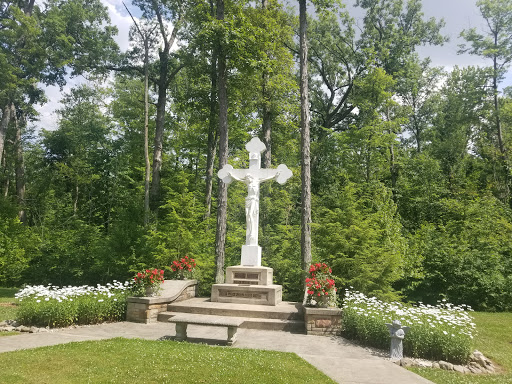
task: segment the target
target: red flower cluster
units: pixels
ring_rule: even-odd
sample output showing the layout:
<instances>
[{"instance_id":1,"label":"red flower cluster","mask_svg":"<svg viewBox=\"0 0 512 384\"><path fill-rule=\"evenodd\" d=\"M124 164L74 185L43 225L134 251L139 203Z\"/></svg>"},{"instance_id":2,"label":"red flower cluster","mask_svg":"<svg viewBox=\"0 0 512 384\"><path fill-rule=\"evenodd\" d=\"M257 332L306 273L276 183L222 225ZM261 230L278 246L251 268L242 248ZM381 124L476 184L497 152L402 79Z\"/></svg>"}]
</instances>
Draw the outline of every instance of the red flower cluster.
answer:
<instances>
[{"instance_id":1,"label":"red flower cluster","mask_svg":"<svg viewBox=\"0 0 512 384\"><path fill-rule=\"evenodd\" d=\"M142 272L138 272L134 279L135 283L143 285L145 287L154 286L152 285L160 284L164 282L164 270L160 270L156 269L147 269Z\"/></svg>"},{"instance_id":2,"label":"red flower cluster","mask_svg":"<svg viewBox=\"0 0 512 384\"><path fill-rule=\"evenodd\" d=\"M324 263L318 263L310 265L309 271L310 277L306 278L307 294L318 297L324 296L328 296L333 289L336 293L335 282L331 277L332 270Z\"/></svg>"},{"instance_id":3,"label":"red flower cluster","mask_svg":"<svg viewBox=\"0 0 512 384\"><path fill-rule=\"evenodd\" d=\"M196 266L195 260L186 256L179 260L173 261L170 267L173 272L174 278L180 279L184 279L185 277L189 278L192 276L192 272Z\"/></svg>"},{"instance_id":4,"label":"red flower cluster","mask_svg":"<svg viewBox=\"0 0 512 384\"><path fill-rule=\"evenodd\" d=\"M186 256L185 257L178 261L173 261L170 267L171 267L172 271L176 272L182 270L190 271L191 273L196 266L196 263L194 259L190 259L188 258L190 257Z\"/></svg>"}]
</instances>

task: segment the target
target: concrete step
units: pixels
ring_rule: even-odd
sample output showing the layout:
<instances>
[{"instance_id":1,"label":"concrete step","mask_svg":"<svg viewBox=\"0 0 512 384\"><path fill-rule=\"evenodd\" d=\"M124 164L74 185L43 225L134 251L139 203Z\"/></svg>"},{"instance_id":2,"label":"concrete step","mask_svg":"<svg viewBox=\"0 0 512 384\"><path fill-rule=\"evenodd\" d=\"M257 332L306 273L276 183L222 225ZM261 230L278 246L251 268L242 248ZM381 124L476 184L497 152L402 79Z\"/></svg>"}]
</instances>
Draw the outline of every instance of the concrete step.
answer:
<instances>
[{"instance_id":1,"label":"concrete step","mask_svg":"<svg viewBox=\"0 0 512 384\"><path fill-rule=\"evenodd\" d=\"M247 318L241 326L241 328L250 329L281 331L304 333L305 329L304 320L291 320L273 319L251 318Z\"/></svg>"},{"instance_id":2,"label":"concrete step","mask_svg":"<svg viewBox=\"0 0 512 384\"><path fill-rule=\"evenodd\" d=\"M304 317L301 303L289 302L282 302L275 306L246 304L237 304L229 303L211 302L209 298L193 298L188 300L172 303L168 305L167 312L189 313L224 316L229 316L249 318L288 320L294 320L303 321Z\"/></svg>"},{"instance_id":3,"label":"concrete step","mask_svg":"<svg viewBox=\"0 0 512 384\"><path fill-rule=\"evenodd\" d=\"M300 320L267 319L263 318L243 318L237 317L237 319L243 319L243 321L239 328L264 330L281 331L304 333L305 328L304 321ZM169 312L159 312L158 319L159 322L166 322L173 317L178 316L185 313ZM230 316L201 315L193 314L196 316L204 316L209 319L217 317L220 319L225 319Z\"/></svg>"}]
</instances>

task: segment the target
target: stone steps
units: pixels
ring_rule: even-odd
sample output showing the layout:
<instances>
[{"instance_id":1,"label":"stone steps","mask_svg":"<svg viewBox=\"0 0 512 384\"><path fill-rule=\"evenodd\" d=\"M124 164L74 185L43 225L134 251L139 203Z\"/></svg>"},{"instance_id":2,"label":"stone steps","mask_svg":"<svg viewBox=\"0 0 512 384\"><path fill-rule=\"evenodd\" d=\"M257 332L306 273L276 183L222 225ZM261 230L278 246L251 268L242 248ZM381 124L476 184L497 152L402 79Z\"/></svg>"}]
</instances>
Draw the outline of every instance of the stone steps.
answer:
<instances>
[{"instance_id":1,"label":"stone steps","mask_svg":"<svg viewBox=\"0 0 512 384\"><path fill-rule=\"evenodd\" d=\"M244 321L240 326L240 328L279 331L297 332L304 333L304 321L300 320L291 320L273 319L255 318L243 317ZM168 320L178 314L175 312L161 312L158 317L158 322L168 322ZM216 316L221 317L220 314ZM206 316L212 316L210 315L203 315Z\"/></svg>"},{"instance_id":2,"label":"stone steps","mask_svg":"<svg viewBox=\"0 0 512 384\"><path fill-rule=\"evenodd\" d=\"M180 313L184 313L230 317L239 317L244 318L244 322L239 328L282 331L299 332L304 332L305 328L302 307L299 303L283 302L276 306L245 304L239 304L212 302L206 298L195 298L187 300L173 303L168 305L167 311L160 312L158 316L158 321L167 322L169 318Z\"/></svg>"}]
</instances>

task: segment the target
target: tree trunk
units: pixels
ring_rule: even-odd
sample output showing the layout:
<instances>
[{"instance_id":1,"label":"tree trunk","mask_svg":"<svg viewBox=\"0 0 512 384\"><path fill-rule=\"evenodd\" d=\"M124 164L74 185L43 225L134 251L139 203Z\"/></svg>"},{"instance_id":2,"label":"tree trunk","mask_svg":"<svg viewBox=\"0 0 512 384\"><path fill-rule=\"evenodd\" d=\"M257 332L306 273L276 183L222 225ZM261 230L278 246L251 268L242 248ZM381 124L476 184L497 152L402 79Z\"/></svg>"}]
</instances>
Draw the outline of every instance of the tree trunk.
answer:
<instances>
[{"instance_id":1,"label":"tree trunk","mask_svg":"<svg viewBox=\"0 0 512 384\"><path fill-rule=\"evenodd\" d=\"M301 119L300 123L301 133L301 180L302 184L301 225L301 244L302 266L305 274L312 260L311 247L311 186L310 153L310 139L308 85L308 66L307 25L307 9L306 0L299 0L300 42L300 85ZM303 298L306 299L306 293Z\"/></svg>"},{"instance_id":2,"label":"tree trunk","mask_svg":"<svg viewBox=\"0 0 512 384\"><path fill-rule=\"evenodd\" d=\"M164 51L159 51L160 59L160 71L158 85L158 99L156 105L157 112L154 143L153 164L152 176L151 195L152 208L155 210L160 206L160 183L162 163L163 140L165 120L166 94L167 90L168 64L168 52Z\"/></svg>"},{"instance_id":3,"label":"tree trunk","mask_svg":"<svg viewBox=\"0 0 512 384\"><path fill-rule=\"evenodd\" d=\"M219 44L218 69L218 88L219 110L219 169L223 167L227 162L228 152L228 130L227 111L228 107L227 92L227 83L226 54L221 44ZM218 184L217 230L216 233L216 283L223 283L225 278L224 274L225 254L225 247L227 220L227 185L221 181ZM217 19L224 20L224 0L217 0Z\"/></svg>"},{"instance_id":4,"label":"tree trunk","mask_svg":"<svg viewBox=\"0 0 512 384\"><path fill-rule=\"evenodd\" d=\"M262 118L262 122L263 142L267 149L263 152L263 168L271 168L271 148L272 150L271 141L271 121L272 117L267 104L266 85L268 78L268 74L264 72L263 77L263 97Z\"/></svg>"},{"instance_id":5,"label":"tree trunk","mask_svg":"<svg viewBox=\"0 0 512 384\"><path fill-rule=\"evenodd\" d=\"M12 115L14 119L16 133L15 136L15 140L16 156L15 167L16 191L18 204L20 208L18 215L21 222L25 224L26 222L26 213L24 209L25 203L25 193L26 187L25 183L24 166L24 161L21 130L24 125L25 127L25 119L23 114L18 121L15 108L12 104Z\"/></svg>"},{"instance_id":6,"label":"tree trunk","mask_svg":"<svg viewBox=\"0 0 512 384\"><path fill-rule=\"evenodd\" d=\"M78 183L78 179L76 180L75 189L75 194L73 204L73 216L76 217L77 215L78 205L79 187Z\"/></svg>"},{"instance_id":7,"label":"tree trunk","mask_svg":"<svg viewBox=\"0 0 512 384\"><path fill-rule=\"evenodd\" d=\"M145 170L144 193L144 227L149 223L150 207L150 184L151 168L149 156L149 83L149 41L152 31L147 31L143 33L135 19L126 5L123 3L133 22L144 44L144 119L144 150Z\"/></svg>"},{"instance_id":8,"label":"tree trunk","mask_svg":"<svg viewBox=\"0 0 512 384\"><path fill-rule=\"evenodd\" d=\"M31 16L33 11L35 0L28 0L25 5L24 9L23 10L26 15Z\"/></svg>"},{"instance_id":9,"label":"tree trunk","mask_svg":"<svg viewBox=\"0 0 512 384\"><path fill-rule=\"evenodd\" d=\"M150 180L151 168L149 156L149 91L148 86L149 71L148 67L149 55L149 36L145 36L144 41L145 50L144 61L144 111L145 115L144 128L144 148L145 170L144 195L144 226L147 226L149 222L150 206L149 202Z\"/></svg>"},{"instance_id":10,"label":"tree trunk","mask_svg":"<svg viewBox=\"0 0 512 384\"><path fill-rule=\"evenodd\" d=\"M210 102L210 112L209 119L208 138L206 179L205 202L205 212L203 218L205 220L209 218L211 213L211 203L212 197L213 177L214 165L218 138L217 131L217 118L216 120L217 112L217 49L214 49L212 55L211 70L210 75L211 79Z\"/></svg>"},{"instance_id":11,"label":"tree trunk","mask_svg":"<svg viewBox=\"0 0 512 384\"><path fill-rule=\"evenodd\" d=\"M496 130L501 160L501 167L502 167L505 180L504 181L504 192L502 197L502 201L508 203L510 198L509 179L509 170L507 165L506 156L506 150L504 145L500 113L498 87L498 67L497 58L498 57L494 56L493 61L493 90L494 102L495 116ZM497 45L497 35L495 35L495 45Z\"/></svg>"},{"instance_id":12,"label":"tree trunk","mask_svg":"<svg viewBox=\"0 0 512 384\"><path fill-rule=\"evenodd\" d=\"M4 108L2 115L2 118L0 122L0 163L3 157L4 146L6 133L11 117L12 104L8 103Z\"/></svg>"},{"instance_id":13,"label":"tree trunk","mask_svg":"<svg viewBox=\"0 0 512 384\"><path fill-rule=\"evenodd\" d=\"M4 197L7 198L9 193L10 181L8 170L7 166L6 157L4 156L1 161L1 165L3 170L3 174L5 182L3 187L4 189Z\"/></svg>"},{"instance_id":14,"label":"tree trunk","mask_svg":"<svg viewBox=\"0 0 512 384\"><path fill-rule=\"evenodd\" d=\"M177 73L181 67L179 67L171 75L169 72L169 56L170 50L173 45L177 35L178 27L181 22L181 16L174 22L174 26L170 36L167 36L166 27L161 13L156 3L157 2L153 2L154 6L153 8L157 17L160 28L160 32L165 46L159 52L160 63L159 68L159 77L157 82L158 90L158 97L156 105L157 112L154 145L152 180L150 195L150 199L152 204L152 208L155 210L159 207L161 198L160 193L163 141L165 122L165 112L167 97L167 88L171 80Z\"/></svg>"},{"instance_id":15,"label":"tree trunk","mask_svg":"<svg viewBox=\"0 0 512 384\"><path fill-rule=\"evenodd\" d=\"M265 69L262 75L262 103L263 101L262 110L262 124L263 142L266 147L266 151L263 152L263 168L271 168L271 121L272 117L269 104L270 100L267 89L269 74ZM268 0L262 0L262 9L265 11L268 7Z\"/></svg>"},{"instance_id":16,"label":"tree trunk","mask_svg":"<svg viewBox=\"0 0 512 384\"><path fill-rule=\"evenodd\" d=\"M389 150L390 152L390 168L391 182L393 199L396 204L396 187L398 176L398 170L396 164L394 148L394 140L392 140L390 146ZM390 118L389 107L386 111L386 117L388 122L391 123ZM390 128L389 133L390 135L394 133ZM418 149L419 147L419 141L418 142ZM418 140L419 140L419 136L418 135Z\"/></svg>"},{"instance_id":17,"label":"tree trunk","mask_svg":"<svg viewBox=\"0 0 512 384\"><path fill-rule=\"evenodd\" d=\"M213 174L217 143L218 139L217 124L217 60L218 44L213 49L210 70L210 79L211 83L210 96L210 108L208 133L207 156L206 178L205 195L205 212L203 216L203 220L209 219L211 212L211 207L213 183ZM210 0L210 14L213 18L215 15L213 0Z\"/></svg>"}]
</instances>

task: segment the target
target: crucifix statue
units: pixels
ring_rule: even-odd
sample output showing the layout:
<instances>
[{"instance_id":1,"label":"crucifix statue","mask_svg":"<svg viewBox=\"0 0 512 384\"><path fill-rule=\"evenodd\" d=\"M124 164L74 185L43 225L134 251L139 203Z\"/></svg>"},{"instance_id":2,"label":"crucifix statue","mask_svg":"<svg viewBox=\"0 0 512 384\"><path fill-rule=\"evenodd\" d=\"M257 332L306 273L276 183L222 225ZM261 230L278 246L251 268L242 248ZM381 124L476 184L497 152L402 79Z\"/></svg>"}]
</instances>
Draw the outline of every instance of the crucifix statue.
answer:
<instances>
[{"instance_id":1,"label":"crucifix statue","mask_svg":"<svg viewBox=\"0 0 512 384\"><path fill-rule=\"evenodd\" d=\"M242 246L242 252L241 265L254 266L261 266L261 249L258 245L259 205L259 187L262 182L275 179L278 183L283 184L292 176L292 172L284 164L280 164L276 169L260 168L261 158L261 152L267 148L258 138L254 138L245 145L249 153L249 169L234 169L231 165L227 164L218 172L218 176L224 183L229 184L234 180L244 182L247 186L248 190L248 194L245 200L246 226L246 244Z\"/></svg>"}]
</instances>

